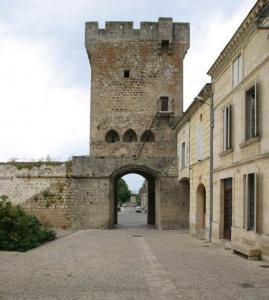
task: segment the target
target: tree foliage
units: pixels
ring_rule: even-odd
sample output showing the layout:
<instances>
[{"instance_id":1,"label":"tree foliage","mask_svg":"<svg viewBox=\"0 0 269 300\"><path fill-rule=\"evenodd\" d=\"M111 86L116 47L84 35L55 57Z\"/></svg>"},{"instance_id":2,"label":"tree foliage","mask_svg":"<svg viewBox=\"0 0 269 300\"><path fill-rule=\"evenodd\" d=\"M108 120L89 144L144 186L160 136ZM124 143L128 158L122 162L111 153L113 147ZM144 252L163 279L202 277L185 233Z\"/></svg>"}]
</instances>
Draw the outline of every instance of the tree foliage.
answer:
<instances>
[{"instance_id":1,"label":"tree foliage","mask_svg":"<svg viewBox=\"0 0 269 300\"><path fill-rule=\"evenodd\" d=\"M1 196L0 199L0 250L15 251L21 251L23 252L31 249L47 241L54 239L56 234L53 230L42 227L37 218L24 212L24 210L18 205L14 205L8 201L6 196Z\"/></svg>"},{"instance_id":2,"label":"tree foliage","mask_svg":"<svg viewBox=\"0 0 269 300\"><path fill-rule=\"evenodd\" d=\"M127 202L129 202L131 197L131 191L130 191L128 186L124 179L121 178L118 182L117 191L117 202L120 204Z\"/></svg>"}]
</instances>

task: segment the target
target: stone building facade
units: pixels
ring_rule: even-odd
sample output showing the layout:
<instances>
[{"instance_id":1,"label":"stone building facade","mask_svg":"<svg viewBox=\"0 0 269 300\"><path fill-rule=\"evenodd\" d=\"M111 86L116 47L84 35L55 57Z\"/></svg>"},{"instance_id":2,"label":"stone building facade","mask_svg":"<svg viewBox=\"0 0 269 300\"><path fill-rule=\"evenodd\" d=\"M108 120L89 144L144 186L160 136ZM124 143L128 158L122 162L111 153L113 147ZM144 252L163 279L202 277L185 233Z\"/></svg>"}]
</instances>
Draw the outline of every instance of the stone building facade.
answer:
<instances>
[{"instance_id":1,"label":"stone building facade","mask_svg":"<svg viewBox=\"0 0 269 300\"><path fill-rule=\"evenodd\" d=\"M184 114L183 118L174 126L177 131L178 159L178 177L179 183L183 188L184 193L180 195L184 200L185 205L189 210L189 229L191 234L201 238L209 238L209 209L210 205L209 196L209 175L210 127L209 128L210 119L211 84L206 84L197 96Z\"/></svg>"},{"instance_id":2,"label":"stone building facade","mask_svg":"<svg viewBox=\"0 0 269 300\"><path fill-rule=\"evenodd\" d=\"M233 249L250 256L261 253L262 257L269 259L269 201L268 197L269 191L269 125L268 121L269 111L269 61L268 20L269 0L259 0L255 5L210 69L208 73L212 78L214 119L213 142L214 147L213 156L213 236L214 240L224 239L231 240ZM261 27L267 27L267 30L261 29Z\"/></svg>"},{"instance_id":3,"label":"stone building facade","mask_svg":"<svg viewBox=\"0 0 269 300\"><path fill-rule=\"evenodd\" d=\"M234 251L247 255L251 260L260 257L269 261L269 204L267 195L269 191L267 182L269 165L269 127L267 120L269 113L269 105L267 99L269 95L269 51L268 32L269 0L258 0L232 38L221 53L208 72L212 79L212 83L205 86L176 125L177 131L179 182L186 187L183 196L189 205L189 211L190 233L217 242L223 241L231 246ZM210 138L210 129L212 125L212 135ZM197 144L201 142L202 148Z\"/></svg>"},{"instance_id":4,"label":"stone building facade","mask_svg":"<svg viewBox=\"0 0 269 300\"><path fill-rule=\"evenodd\" d=\"M141 207L143 212L146 213L147 213L148 209L148 188L147 184L148 185L146 180L145 180L142 185L139 191L139 195L141 200Z\"/></svg>"}]
</instances>

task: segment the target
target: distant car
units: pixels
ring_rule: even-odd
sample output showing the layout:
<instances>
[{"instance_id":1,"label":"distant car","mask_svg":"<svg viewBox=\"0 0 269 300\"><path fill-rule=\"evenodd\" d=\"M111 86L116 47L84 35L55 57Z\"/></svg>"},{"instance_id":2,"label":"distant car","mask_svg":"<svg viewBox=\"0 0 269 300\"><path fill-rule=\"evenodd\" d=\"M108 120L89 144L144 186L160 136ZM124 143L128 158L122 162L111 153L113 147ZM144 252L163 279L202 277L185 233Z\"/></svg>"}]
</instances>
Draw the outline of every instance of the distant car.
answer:
<instances>
[{"instance_id":1,"label":"distant car","mask_svg":"<svg viewBox=\"0 0 269 300\"><path fill-rule=\"evenodd\" d=\"M136 206L135 212L136 210L137 213L141 213L142 212L142 208L140 206Z\"/></svg>"},{"instance_id":2,"label":"distant car","mask_svg":"<svg viewBox=\"0 0 269 300\"><path fill-rule=\"evenodd\" d=\"M126 204L122 204L122 207L126 207L127 205Z\"/></svg>"}]
</instances>

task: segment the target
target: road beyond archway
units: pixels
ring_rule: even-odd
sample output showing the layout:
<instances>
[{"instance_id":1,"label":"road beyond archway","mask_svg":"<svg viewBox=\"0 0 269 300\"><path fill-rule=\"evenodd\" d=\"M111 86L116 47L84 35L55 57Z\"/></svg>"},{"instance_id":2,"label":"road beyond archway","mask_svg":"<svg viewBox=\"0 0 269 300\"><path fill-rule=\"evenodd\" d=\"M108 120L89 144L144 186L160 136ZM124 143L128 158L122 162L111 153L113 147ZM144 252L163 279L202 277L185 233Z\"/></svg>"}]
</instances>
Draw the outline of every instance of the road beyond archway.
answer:
<instances>
[{"instance_id":1,"label":"road beyond archway","mask_svg":"<svg viewBox=\"0 0 269 300\"><path fill-rule=\"evenodd\" d=\"M140 228L138 227L145 228L153 228L156 226L152 225L148 225L147 222L147 214L144 212L138 213L135 211L135 207L131 206L126 206L128 207L123 207L121 208L121 212L118 213L118 222L117 227L118 229L123 228Z\"/></svg>"}]
</instances>

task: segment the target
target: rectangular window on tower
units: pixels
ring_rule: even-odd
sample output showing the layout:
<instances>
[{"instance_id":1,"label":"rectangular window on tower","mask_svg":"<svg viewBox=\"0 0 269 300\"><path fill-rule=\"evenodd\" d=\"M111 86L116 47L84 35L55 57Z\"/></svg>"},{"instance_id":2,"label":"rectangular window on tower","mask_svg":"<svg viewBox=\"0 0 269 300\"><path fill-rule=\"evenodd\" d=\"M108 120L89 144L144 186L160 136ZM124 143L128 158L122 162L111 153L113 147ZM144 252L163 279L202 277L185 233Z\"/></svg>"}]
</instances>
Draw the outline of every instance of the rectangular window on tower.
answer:
<instances>
[{"instance_id":1,"label":"rectangular window on tower","mask_svg":"<svg viewBox=\"0 0 269 300\"><path fill-rule=\"evenodd\" d=\"M160 97L160 111L164 112L167 111L168 111L168 97Z\"/></svg>"},{"instance_id":2,"label":"rectangular window on tower","mask_svg":"<svg viewBox=\"0 0 269 300\"><path fill-rule=\"evenodd\" d=\"M129 78L130 74L130 71L128 70L124 70L124 78Z\"/></svg>"},{"instance_id":3,"label":"rectangular window on tower","mask_svg":"<svg viewBox=\"0 0 269 300\"><path fill-rule=\"evenodd\" d=\"M161 43L161 49L162 53L167 53L169 48L169 40L162 40Z\"/></svg>"}]
</instances>

